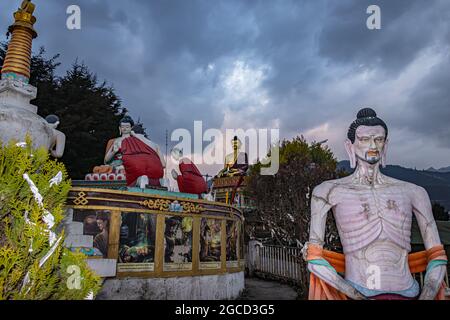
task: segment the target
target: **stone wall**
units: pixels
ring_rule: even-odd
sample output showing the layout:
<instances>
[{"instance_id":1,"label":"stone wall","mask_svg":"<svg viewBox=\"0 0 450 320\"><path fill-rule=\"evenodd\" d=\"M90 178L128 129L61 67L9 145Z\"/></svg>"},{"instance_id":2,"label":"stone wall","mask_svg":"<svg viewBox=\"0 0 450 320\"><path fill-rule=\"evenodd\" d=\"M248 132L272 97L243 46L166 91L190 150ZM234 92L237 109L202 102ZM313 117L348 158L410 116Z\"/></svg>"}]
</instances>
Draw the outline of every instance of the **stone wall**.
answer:
<instances>
[{"instance_id":1,"label":"stone wall","mask_svg":"<svg viewBox=\"0 0 450 320\"><path fill-rule=\"evenodd\" d=\"M145 279L139 278L109 279L105 279L101 292L97 296L97 300L228 300L237 299L243 291L245 286L244 277L244 272L238 272L229 274L185 277L163 278L149 278Z\"/></svg>"}]
</instances>

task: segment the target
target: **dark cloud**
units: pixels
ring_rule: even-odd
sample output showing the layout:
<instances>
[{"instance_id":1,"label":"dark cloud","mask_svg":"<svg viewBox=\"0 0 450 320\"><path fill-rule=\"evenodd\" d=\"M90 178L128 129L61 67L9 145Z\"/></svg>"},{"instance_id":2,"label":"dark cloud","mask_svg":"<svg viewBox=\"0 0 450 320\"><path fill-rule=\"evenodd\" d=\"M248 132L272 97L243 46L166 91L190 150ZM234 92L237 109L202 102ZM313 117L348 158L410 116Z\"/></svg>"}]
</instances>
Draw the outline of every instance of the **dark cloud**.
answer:
<instances>
[{"instance_id":1,"label":"dark cloud","mask_svg":"<svg viewBox=\"0 0 450 320\"><path fill-rule=\"evenodd\" d=\"M360 1L340 1L330 8L329 15L324 24L319 40L319 53L333 62L346 63L352 65L361 64L370 67L381 68L388 72L398 72L414 59L420 51L432 43L437 33L441 32L436 21L443 14L442 10L450 10L450 6L440 1L430 1L426 3L421 0L397 0L391 1L387 0L381 1L364 0ZM365 12L367 7L373 4L379 5L381 11L381 30L374 31L367 28L365 22L369 15Z\"/></svg>"},{"instance_id":2,"label":"dark cloud","mask_svg":"<svg viewBox=\"0 0 450 320\"><path fill-rule=\"evenodd\" d=\"M450 116L450 56L448 53L445 58L439 63L433 66L428 76L421 80L418 86L418 90L411 94L409 101L409 109L410 115L406 115L405 118L411 121L401 123L410 129L421 133L432 138L439 143L442 148L450 148L450 128L449 124Z\"/></svg>"}]
</instances>

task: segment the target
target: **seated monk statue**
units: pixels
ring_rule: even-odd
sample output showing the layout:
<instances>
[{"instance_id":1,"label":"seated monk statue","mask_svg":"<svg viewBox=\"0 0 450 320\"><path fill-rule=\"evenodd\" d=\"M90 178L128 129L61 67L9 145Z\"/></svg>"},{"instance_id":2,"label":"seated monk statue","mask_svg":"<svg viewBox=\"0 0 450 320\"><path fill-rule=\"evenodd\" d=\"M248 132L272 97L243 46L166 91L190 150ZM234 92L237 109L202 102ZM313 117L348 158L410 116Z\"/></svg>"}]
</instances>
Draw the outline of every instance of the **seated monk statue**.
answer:
<instances>
[{"instance_id":1,"label":"seated monk statue","mask_svg":"<svg viewBox=\"0 0 450 320\"><path fill-rule=\"evenodd\" d=\"M161 154L159 146L146 138L141 134L137 134L132 131L134 123L130 116L125 116L120 122L119 129L122 137L109 140L105 157L105 164L110 166L119 170L124 169L126 174L127 186L133 186L138 185L143 188L148 184L155 186L160 186L159 180L164 176L165 161L163 155Z\"/></svg>"},{"instance_id":2,"label":"seated monk statue","mask_svg":"<svg viewBox=\"0 0 450 320\"><path fill-rule=\"evenodd\" d=\"M349 127L345 147L350 159L351 168L356 168L353 174L344 178L324 182L312 190L310 236L303 250L310 274L310 299L328 299L332 300L351 299L381 299L396 300L419 299L423 300L442 299L444 295L447 258L440 240L431 205L427 192L422 187L386 176L380 172L380 165L385 166L388 141L388 128L384 121L379 118L373 109L366 108L359 111L356 119ZM343 255L323 249L327 215L330 210L333 212L343 249ZM426 251L409 254L411 250L411 229L413 214L416 218L422 235ZM411 273L426 272L422 289Z\"/></svg>"},{"instance_id":3,"label":"seated monk statue","mask_svg":"<svg viewBox=\"0 0 450 320\"><path fill-rule=\"evenodd\" d=\"M179 169L181 174L178 174L175 169L172 172L172 176L177 182L180 192L195 194L200 195L208 192L208 188L206 182L201 173L195 164L191 162L188 158L182 158L182 154L181 150L175 148L172 152L172 155L174 159L179 161Z\"/></svg>"},{"instance_id":4,"label":"seated monk statue","mask_svg":"<svg viewBox=\"0 0 450 320\"><path fill-rule=\"evenodd\" d=\"M225 177L242 176L246 175L246 173L249 167L248 162L248 157L247 153L239 151L242 145L241 141L240 141L236 135L231 142L233 147L233 152L227 155L226 155L225 159L224 168L218 173L217 177Z\"/></svg>"}]
</instances>

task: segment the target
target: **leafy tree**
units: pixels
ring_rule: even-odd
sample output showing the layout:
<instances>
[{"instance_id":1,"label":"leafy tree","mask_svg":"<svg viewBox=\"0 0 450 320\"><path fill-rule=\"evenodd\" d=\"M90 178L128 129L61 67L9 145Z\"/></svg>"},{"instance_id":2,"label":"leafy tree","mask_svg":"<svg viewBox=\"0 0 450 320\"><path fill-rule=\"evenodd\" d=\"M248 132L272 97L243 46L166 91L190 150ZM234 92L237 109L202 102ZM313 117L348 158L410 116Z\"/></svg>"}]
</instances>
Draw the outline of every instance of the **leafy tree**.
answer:
<instances>
[{"instance_id":1,"label":"leafy tree","mask_svg":"<svg viewBox=\"0 0 450 320\"><path fill-rule=\"evenodd\" d=\"M144 135L147 139L148 137L148 136L146 132L146 128L145 128L143 123L139 120L141 119L139 118L136 123L133 127L132 130L136 133Z\"/></svg>"},{"instance_id":2,"label":"leafy tree","mask_svg":"<svg viewBox=\"0 0 450 320\"><path fill-rule=\"evenodd\" d=\"M326 180L336 178L336 168L337 162L332 153L327 147L322 147L319 143L308 144L303 137L297 137L290 141L284 140L281 144L279 150L280 164L278 173L272 176L259 175L260 162L251 168L250 179L246 192L254 201L260 221L271 233L275 243L285 246L296 246L301 247L309 238L309 227L311 214L310 209L311 194L314 187ZM331 213L328 218L326 239L327 247L332 250L339 250L341 246ZM302 269L300 295L306 295L308 282L306 266L301 257L297 257Z\"/></svg>"},{"instance_id":3,"label":"leafy tree","mask_svg":"<svg viewBox=\"0 0 450 320\"><path fill-rule=\"evenodd\" d=\"M11 142L7 145L0 145L0 300L8 299L84 299L90 294L96 294L100 288L99 279L88 267L83 254L75 253L64 247L64 233L56 234L56 229L62 220L65 203L70 185L64 165L60 162L50 160L47 151L42 148L37 150L31 149L31 140L27 139L27 146L19 146ZM80 286L68 286L71 274L70 268L77 268L80 273L81 278Z\"/></svg>"},{"instance_id":4,"label":"leafy tree","mask_svg":"<svg viewBox=\"0 0 450 320\"><path fill-rule=\"evenodd\" d=\"M432 208L433 214L435 220L444 221L449 221L449 214L441 204L437 202L435 202L432 204Z\"/></svg>"}]
</instances>

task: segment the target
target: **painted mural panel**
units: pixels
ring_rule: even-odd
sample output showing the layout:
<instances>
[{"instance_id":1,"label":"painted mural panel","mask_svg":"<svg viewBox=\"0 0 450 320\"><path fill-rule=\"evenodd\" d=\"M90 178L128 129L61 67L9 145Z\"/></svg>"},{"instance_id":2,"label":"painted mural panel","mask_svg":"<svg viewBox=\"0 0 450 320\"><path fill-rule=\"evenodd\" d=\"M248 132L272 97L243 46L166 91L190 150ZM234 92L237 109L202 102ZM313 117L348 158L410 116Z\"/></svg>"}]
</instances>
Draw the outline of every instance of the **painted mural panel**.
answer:
<instances>
[{"instance_id":1,"label":"painted mural panel","mask_svg":"<svg viewBox=\"0 0 450 320\"><path fill-rule=\"evenodd\" d=\"M217 219L202 218L200 228L200 269L219 269L221 266L221 220Z\"/></svg>"},{"instance_id":2,"label":"painted mural panel","mask_svg":"<svg viewBox=\"0 0 450 320\"><path fill-rule=\"evenodd\" d=\"M226 249L226 260L227 268L235 268L239 267L238 260L238 235L239 231L238 226L238 222L234 220L228 220L226 223L226 232L227 236Z\"/></svg>"},{"instance_id":3,"label":"painted mural panel","mask_svg":"<svg viewBox=\"0 0 450 320\"><path fill-rule=\"evenodd\" d=\"M150 272L154 271L155 251L156 227L156 215L152 214L134 213L122 213L122 220L120 232L118 267L118 272Z\"/></svg>"},{"instance_id":4,"label":"painted mural panel","mask_svg":"<svg viewBox=\"0 0 450 320\"><path fill-rule=\"evenodd\" d=\"M192 242L193 218L191 217L175 216L166 216L165 219L164 246L164 264L163 271L181 271L192 270Z\"/></svg>"}]
</instances>

